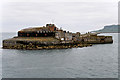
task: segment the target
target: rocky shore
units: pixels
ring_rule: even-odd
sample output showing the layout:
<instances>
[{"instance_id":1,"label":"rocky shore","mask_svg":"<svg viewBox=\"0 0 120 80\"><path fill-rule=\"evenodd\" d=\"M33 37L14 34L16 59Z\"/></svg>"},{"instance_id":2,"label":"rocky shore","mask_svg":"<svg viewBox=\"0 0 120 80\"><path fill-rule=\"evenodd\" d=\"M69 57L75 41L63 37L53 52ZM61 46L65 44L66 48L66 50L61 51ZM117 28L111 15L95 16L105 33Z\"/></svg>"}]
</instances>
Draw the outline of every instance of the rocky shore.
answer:
<instances>
[{"instance_id":1,"label":"rocky shore","mask_svg":"<svg viewBox=\"0 0 120 80\"><path fill-rule=\"evenodd\" d=\"M31 44L27 45L22 44L16 45L3 46L4 49L16 49L29 50L36 50L49 49L62 49L75 48L80 48L85 47L92 46L92 44L86 44L81 43L77 44L67 44L66 46L66 44L52 45L48 45L40 46Z\"/></svg>"}]
</instances>

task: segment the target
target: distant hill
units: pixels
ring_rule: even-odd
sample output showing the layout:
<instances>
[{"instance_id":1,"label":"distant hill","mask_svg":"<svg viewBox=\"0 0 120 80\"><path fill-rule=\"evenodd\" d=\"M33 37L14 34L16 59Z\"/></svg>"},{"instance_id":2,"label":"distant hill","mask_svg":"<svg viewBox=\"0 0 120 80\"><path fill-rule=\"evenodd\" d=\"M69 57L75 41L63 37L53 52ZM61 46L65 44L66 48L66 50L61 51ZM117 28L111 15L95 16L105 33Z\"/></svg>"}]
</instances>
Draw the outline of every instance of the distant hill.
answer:
<instances>
[{"instance_id":1,"label":"distant hill","mask_svg":"<svg viewBox=\"0 0 120 80\"><path fill-rule=\"evenodd\" d=\"M116 33L120 32L120 25L110 25L108 26L104 26L104 28L99 30L94 31L90 31L92 32L105 33Z\"/></svg>"}]
</instances>

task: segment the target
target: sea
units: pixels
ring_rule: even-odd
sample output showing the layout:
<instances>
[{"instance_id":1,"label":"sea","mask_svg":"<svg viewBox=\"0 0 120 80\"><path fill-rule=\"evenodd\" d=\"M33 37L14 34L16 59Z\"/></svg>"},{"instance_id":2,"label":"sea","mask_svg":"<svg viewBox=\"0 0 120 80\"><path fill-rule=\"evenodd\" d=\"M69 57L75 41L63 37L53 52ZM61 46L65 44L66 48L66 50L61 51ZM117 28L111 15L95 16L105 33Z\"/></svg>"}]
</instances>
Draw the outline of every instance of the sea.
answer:
<instances>
[{"instance_id":1,"label":"sea","mask_svg":"<svg viewBox=\"0 0 120 80\"><path fill-rule=\"evenodd\" d=\"M0 49L0 62L2 63L0 66L0 76L3 78L118 78L118 33L107 33L99 35L106 35L113 36L113 43L111 44L96 44L92 46L88 47L79 48L65 49L61 49L43 50L25 50L7 49L2 49L2 41L0 44L1 48ZM1 33L0 37L1 41L5 39L11 38L17 35L16 33Z\"/></svg>"}]
</instances>

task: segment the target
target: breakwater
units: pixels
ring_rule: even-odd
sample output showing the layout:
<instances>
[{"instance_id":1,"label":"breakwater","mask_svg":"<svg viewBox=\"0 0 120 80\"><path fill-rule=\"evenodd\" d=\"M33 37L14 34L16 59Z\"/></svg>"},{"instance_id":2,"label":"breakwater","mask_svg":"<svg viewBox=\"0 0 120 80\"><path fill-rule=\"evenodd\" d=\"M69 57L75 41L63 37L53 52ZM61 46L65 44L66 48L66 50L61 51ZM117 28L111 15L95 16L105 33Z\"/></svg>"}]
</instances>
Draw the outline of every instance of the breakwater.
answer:
<instances>
[{"instance_id":1,"label":"breakwater","mask_svg":"<svg viewBox=\"0 0 120 80\"><path fill-rule=\"evenodd\" d=\"M9 39L3 40L3 48L6 49L22 49L31 50L35 50L50 49L63 49L72 48L85 47L92 46L94 44L100 44L113 43L112 37L110 36L101 37L97 36L98 37L85 37L81 38L81 41L75 41L77 42L71 41L62 41L57 39L53 37L41 37L37 38L29 37L31 38L27 37L28 38L24 37L16 37Z\"/></svg>"},{"instance_id":2,"label":"breakwater","mask_svg":"<svg viewBox=\"0 0 120 80\"><path fill-rule=\"evenodd\" d=\"M34 50L49 49L61 49L74 48L83 47L92 46L92 44L89 44L77 42L67 43L63 43L63 42L52 37L43 38L45 37L39 38L22 38L16 37L18 38L10 38L12 39L3 40L3 48L6 49L19 49Z\"/></svg>"}]
</instances>

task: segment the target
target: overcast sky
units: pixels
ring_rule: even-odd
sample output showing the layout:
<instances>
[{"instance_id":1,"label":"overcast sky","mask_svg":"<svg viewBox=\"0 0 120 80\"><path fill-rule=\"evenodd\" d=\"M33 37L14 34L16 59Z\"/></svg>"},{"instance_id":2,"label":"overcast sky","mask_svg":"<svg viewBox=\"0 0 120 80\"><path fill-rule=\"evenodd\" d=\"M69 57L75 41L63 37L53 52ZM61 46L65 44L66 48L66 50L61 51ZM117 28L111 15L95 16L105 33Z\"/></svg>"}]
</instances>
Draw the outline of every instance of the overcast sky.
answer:
<instances>
[{"instance_id":1,"label":"overcast sky","mask_svg":"<svg viewBox=\"0 0 120 80\"><path fill-rule=\"evenodd\" d=\"M21 29L30 27L39 26L43 26L47 23L55 23L58 28L62 27L62 29L68 30L74 32L78 32L76 31L82 32L86 32L88 31L100 29L107 25L117 24L118 22L118 3L116 0L100 1L99 0L95 1L74 1L57 1L45 2L41 0L42 1L23 1L19 0L15 1L14 0L10 2L7 1L2 4L2 20L1 18L2 24L2 32L16 32Z\"/></svg>"}]
</instances>

